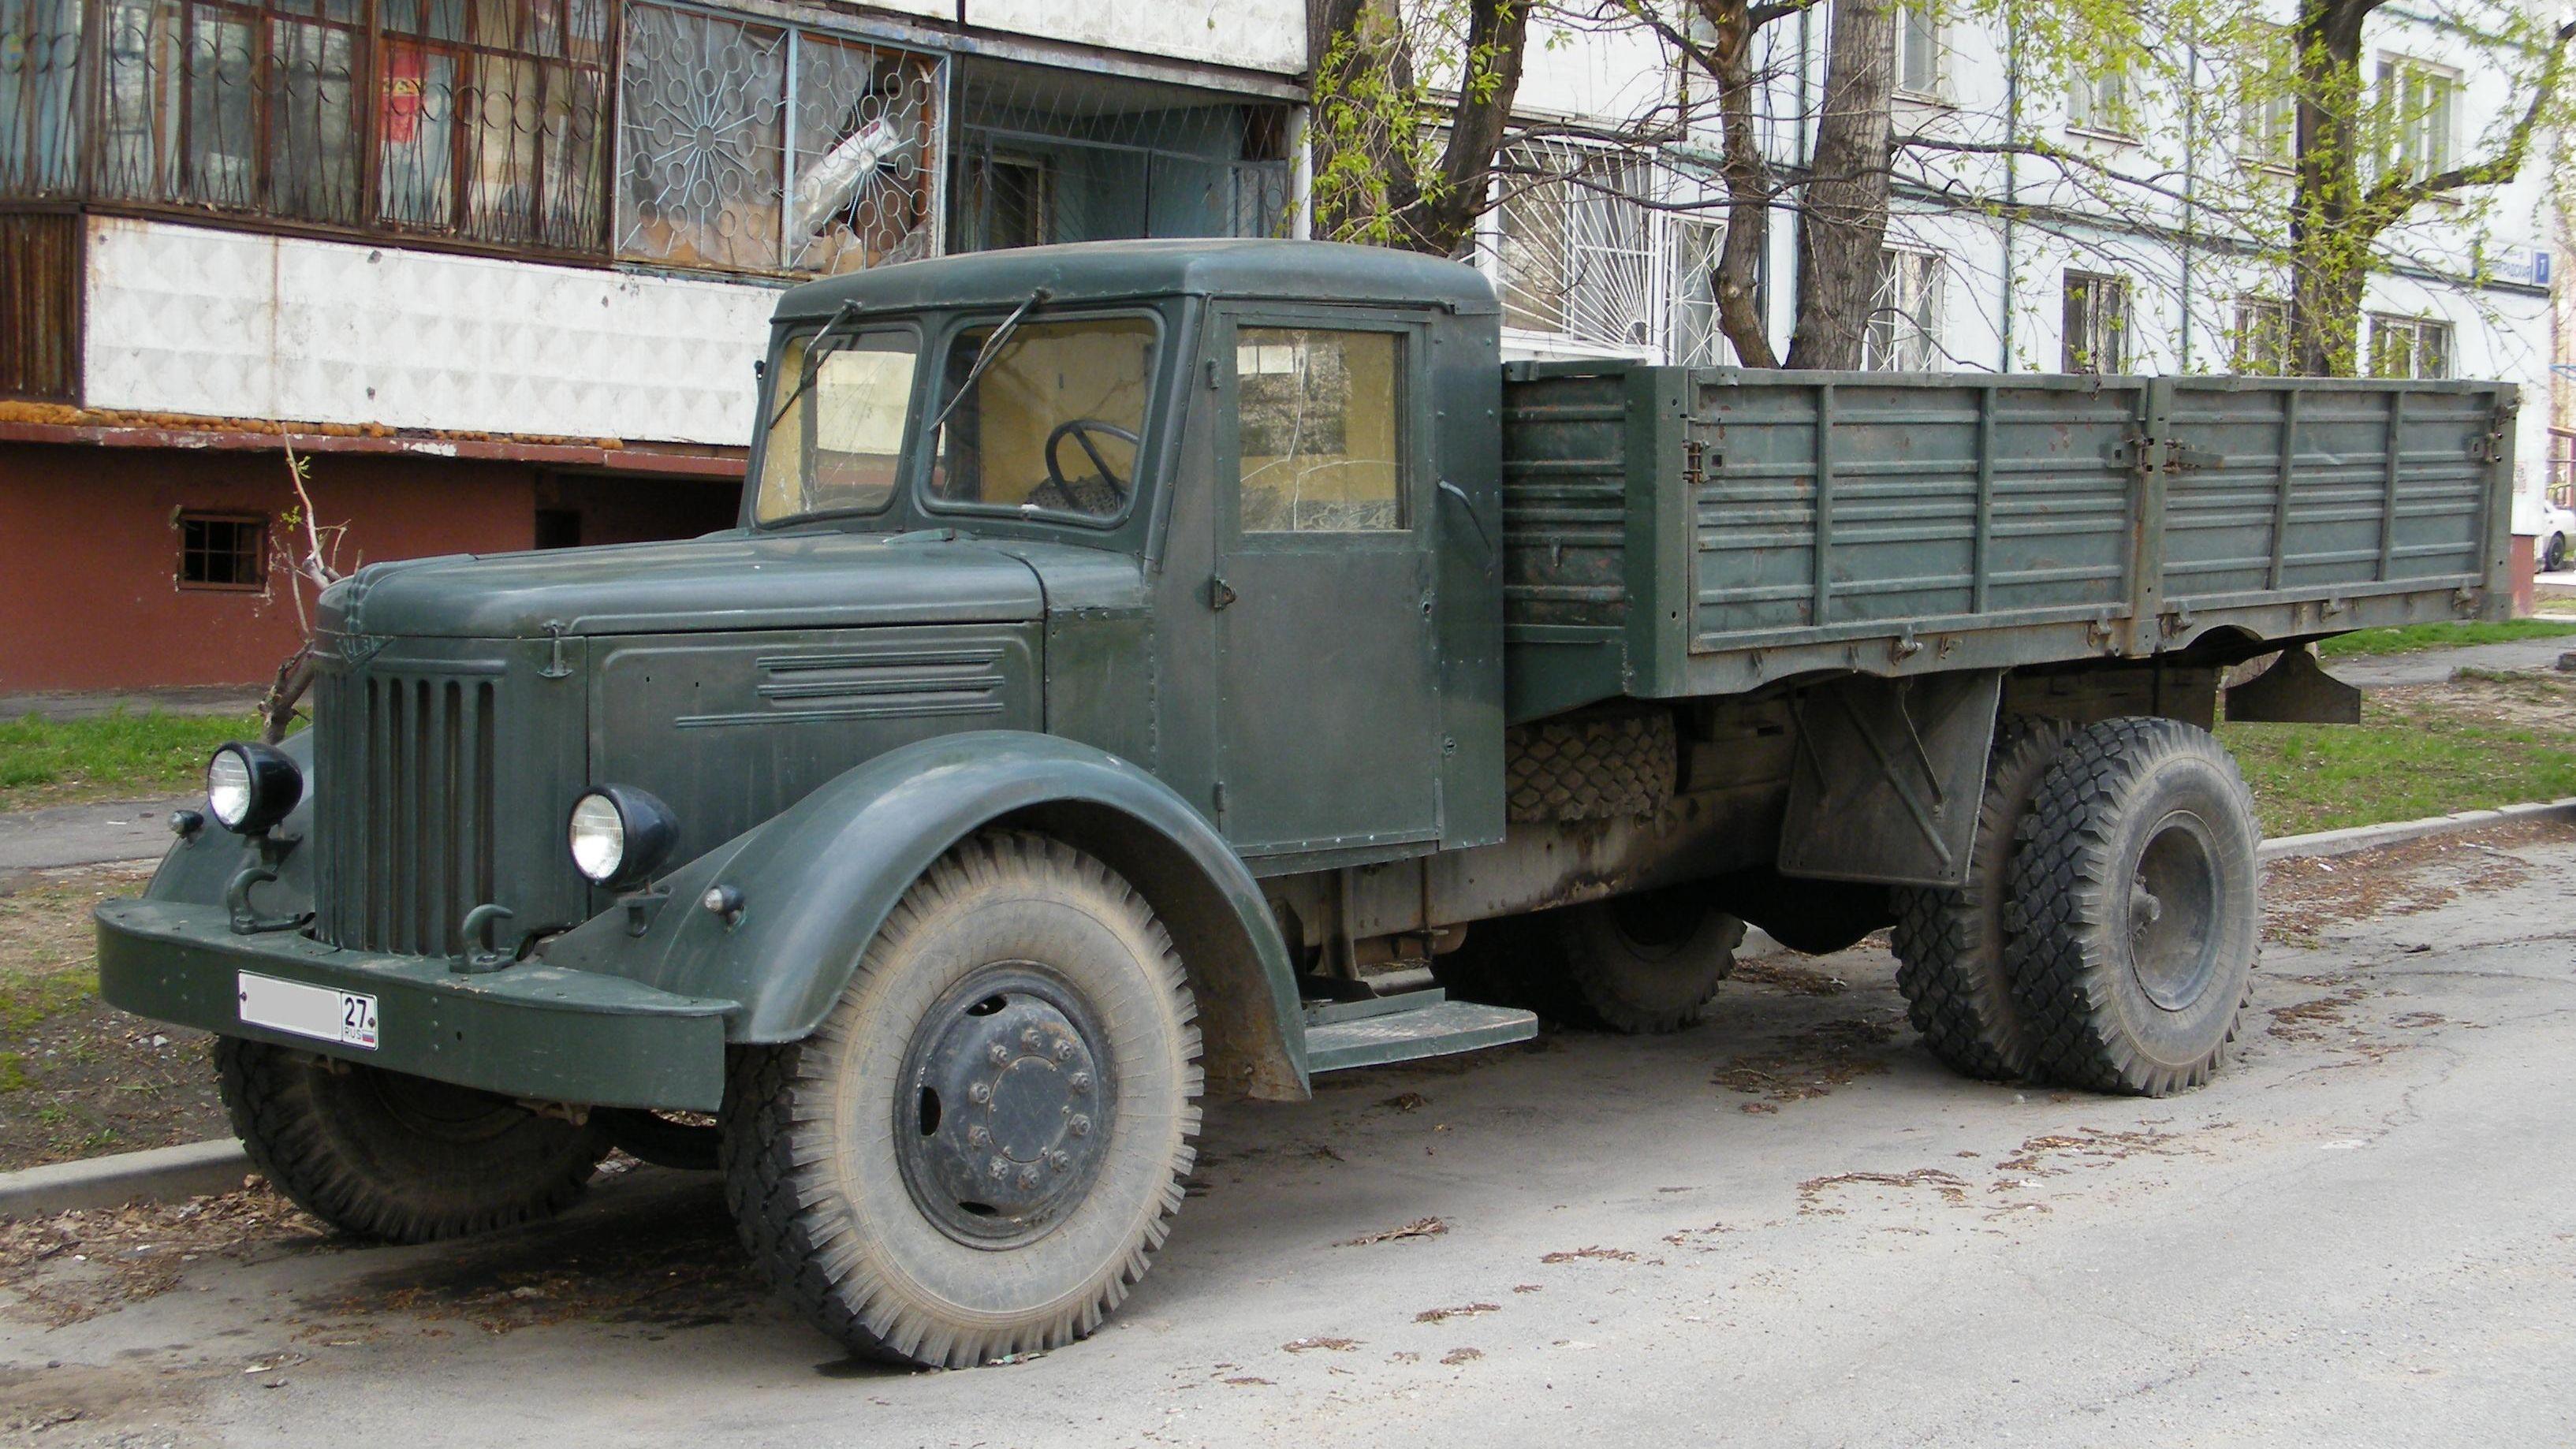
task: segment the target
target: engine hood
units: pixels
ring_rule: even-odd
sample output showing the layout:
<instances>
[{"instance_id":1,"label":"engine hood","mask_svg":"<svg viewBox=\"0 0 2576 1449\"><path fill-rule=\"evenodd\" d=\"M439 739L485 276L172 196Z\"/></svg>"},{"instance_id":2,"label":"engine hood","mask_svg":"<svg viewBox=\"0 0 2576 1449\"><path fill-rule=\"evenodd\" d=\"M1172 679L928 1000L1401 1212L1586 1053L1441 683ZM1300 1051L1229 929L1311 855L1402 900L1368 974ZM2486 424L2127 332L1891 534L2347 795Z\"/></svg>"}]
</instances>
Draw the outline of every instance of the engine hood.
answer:
<instances>
[{"instance_id":1,"label":"engine hood","mask_svg":"<svg viewBox=\"0 0 2576 1449\"><path fill-rule=\"evenodd\" d=\"M1028 621L1041 617L1044 597L1036 571L1020 558L986 543L946 536L816 533L784 536L728 534L690 540L496 555L460 555L372 565L328 591L322 600L320 625L333 633L387 636L492 638L659 633L911 623Z\"/></svg>"}]
</instances>

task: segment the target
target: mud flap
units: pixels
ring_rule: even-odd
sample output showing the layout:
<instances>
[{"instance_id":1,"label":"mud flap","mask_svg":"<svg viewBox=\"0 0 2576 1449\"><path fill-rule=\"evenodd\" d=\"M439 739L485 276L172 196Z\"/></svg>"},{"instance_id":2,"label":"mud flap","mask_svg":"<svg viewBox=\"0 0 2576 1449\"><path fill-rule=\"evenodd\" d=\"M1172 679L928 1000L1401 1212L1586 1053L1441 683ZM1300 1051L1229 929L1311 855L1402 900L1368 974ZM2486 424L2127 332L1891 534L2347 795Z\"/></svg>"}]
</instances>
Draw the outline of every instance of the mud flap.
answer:
<instances>
[{"instance_id":1,"label":"mud flap","mask_svg":"<svg viewBox=\"0 0 2576 1449\"><path fill-rule=\"evenodd\" d=\"M2361 715L2362 690L2325 673L2309 645L2285 649L2262 675L2226 690L2226 714L2229 722L2266 722L2359 724Z\"/></svg>"},{"instance_id":2,"label":"mud flap","mask_svg":"<svg viewBox=\"0 0 2576 1449\"><path fill-rule=\"evenodd\" d=\"M1799 736L1777 860L1782 875L1950 888L1965 884L2001 690L2001 670L1951 672L1909 679L1845 678L1803 691L1791 699Z\"/></svg>"}]
</instances>

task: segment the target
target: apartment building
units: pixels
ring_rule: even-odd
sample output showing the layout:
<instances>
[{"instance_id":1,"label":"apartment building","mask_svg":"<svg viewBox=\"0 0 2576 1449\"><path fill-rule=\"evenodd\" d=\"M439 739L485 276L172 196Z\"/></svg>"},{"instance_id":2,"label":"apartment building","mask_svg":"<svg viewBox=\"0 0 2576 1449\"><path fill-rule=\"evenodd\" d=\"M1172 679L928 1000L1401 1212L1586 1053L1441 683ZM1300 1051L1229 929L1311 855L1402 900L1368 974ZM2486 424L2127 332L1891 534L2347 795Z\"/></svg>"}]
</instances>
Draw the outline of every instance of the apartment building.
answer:
<instances>
[{"instance_id":1,"label":"apartment building","mask_svg":"<svg viewBox=\"0 0 2576 1449\"><path fill-rule=\"evenodd\" d=\"M751 426L755 367L777 289L798 280L952 251L1100 238L1272 234L1286 230L1305 43L1302 0L1130 5L1104 0L897 0L860 9L745 0L719 8L657 0L0 0L0 670L0 691L264 681L298 641L311 596L289 559L316 526L340 567L387 557L678 536L731 525Z\"/></svg>"}]
</instances>

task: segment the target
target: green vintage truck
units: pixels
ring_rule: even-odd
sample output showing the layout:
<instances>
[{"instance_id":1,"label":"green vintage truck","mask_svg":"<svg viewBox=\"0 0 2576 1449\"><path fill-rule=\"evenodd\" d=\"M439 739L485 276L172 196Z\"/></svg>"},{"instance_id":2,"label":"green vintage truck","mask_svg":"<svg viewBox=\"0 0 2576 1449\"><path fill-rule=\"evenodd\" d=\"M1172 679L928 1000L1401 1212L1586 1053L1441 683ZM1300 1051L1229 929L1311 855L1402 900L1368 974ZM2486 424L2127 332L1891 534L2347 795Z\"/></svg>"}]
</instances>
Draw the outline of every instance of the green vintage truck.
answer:
<instances>
[{"instance_id":1,"label":"green vintage truck","mask_svg":"<svg viewBox=\"0 0 2576 1449\"><path fill-rule=\"evenodd\" d=\"M224 1099L260 1170L347 1233L410 1242L501 1227L562 1209L614 1143L653 1161L719 1170L750 1255L804 1314L851 1348L923 1364L966 1365L1080 1338L1138 1281L1183 1200L1204 1091L1302 1099L1313 1074L1516 1041L1548 1016L1623 1032L1673 1031L1699 1018L1751 921L1791 948L1828 952L1888 926L1928 1049L1965 1073L2152 1095L2202 1082L2235 1035L2257 942L2256 828L2243 782L2209 732L2226 666L2279 655L2225 701L2233 718L2351 720L2358 705L2303 645L2344 629L2500 613L2514 390L2498 384L1752 372L1501 360L1496 297L1468 266L1326 243L1190 241L1041 248L918 262L797 287L778 306L739 527L685 542L375 564L325 596L309 731L225 747L145 897L99 909L102 990L126 1010L215 1032Z\"/></svg>"}]
</instances>

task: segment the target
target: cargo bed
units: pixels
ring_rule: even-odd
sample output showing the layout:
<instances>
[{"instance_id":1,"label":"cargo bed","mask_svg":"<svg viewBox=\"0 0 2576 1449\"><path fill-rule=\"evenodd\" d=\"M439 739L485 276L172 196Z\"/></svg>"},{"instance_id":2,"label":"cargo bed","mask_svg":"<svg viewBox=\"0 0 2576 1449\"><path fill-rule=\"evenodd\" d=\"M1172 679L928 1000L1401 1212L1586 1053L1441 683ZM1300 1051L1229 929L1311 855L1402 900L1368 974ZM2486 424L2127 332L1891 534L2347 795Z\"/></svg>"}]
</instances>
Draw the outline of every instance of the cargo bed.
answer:
<instances>
[{"instance_id":1,"label":"cargo bed","mask_svg":"<svg viewBox=\"0 0 2576 1449\"><path fill-rule=\"evenodd\" d=\"M2490 382L1813 373L1659 367L1614 363L1515 363L1506 366L1503 459L1506 639L1511 718L1522 721L1615 695L1669 698L1737 693L1818 671L1894 675L2172 653L2221 629L2277 641L2435 619L2503 617L2514 387Z\"/></svg>"}]
</instances>

